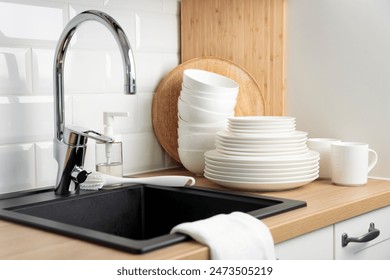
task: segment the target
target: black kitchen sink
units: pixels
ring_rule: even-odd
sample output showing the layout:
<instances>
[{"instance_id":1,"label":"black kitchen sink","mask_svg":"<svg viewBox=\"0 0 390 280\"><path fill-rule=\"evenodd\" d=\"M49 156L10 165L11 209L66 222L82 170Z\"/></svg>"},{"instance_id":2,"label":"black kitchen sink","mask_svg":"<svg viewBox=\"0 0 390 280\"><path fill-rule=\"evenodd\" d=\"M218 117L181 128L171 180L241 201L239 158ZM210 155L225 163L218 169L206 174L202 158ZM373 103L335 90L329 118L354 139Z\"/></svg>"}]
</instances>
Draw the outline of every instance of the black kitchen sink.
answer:
<instances>
[{"instance_id":1,"label":"black kitchen sink","mask_svg":"<svg viewBox=\"0 0 390 280\"><path fill-rule=\"evenodd\" d=\"M254 196L246 194L203 189L196 187L174 188L145 185L129 185L117 189L93 191L84 191L79 194L67 197L61 197L55 196L53 189L49 189L16 195L0 196L0 218L82 239L133 253L143 253L189 239L186 235L169 233L174 226L183 222L189 222L207 218L217 214L239 211L248 213L260 219L298 208L306 206L306 202L265 196Z\"/></svg>"}]
</instances>

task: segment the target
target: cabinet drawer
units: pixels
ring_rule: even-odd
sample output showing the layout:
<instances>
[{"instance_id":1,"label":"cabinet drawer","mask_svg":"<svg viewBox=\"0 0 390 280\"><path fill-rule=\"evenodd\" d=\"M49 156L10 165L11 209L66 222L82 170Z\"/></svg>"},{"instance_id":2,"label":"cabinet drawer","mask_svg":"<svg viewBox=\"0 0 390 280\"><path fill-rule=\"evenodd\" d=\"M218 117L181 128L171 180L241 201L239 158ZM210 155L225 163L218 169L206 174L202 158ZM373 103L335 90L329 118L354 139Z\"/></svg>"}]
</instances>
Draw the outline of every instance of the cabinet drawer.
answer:
<instances>
[{"instance_id":1,"label":"cabinet drawer","mask_svg":"<svg viewBox=\"0 0 390 280\"><path fill-rule=\"evenodd\" d=\"M329 260L333 259L333 226L330 226L314 231L280 243L275 246L276 256L278 259L285 260Z\"/></svg>"},{"instance_id":2,"label":"cabinet drawer","mask_svg":"<svg viewBox=\"0 0 390 280\"><path fill-rule=\"evenodd\" d=\"M334 225L335 251L335 259L383 259L387 260L390 259L390 207L385 207L350 219L336 224ZM353 238L360 237L368 233L371 222L374 223L376 229L380 230L379 236L370 241L361 243L349 242L346 246L342 246L342 236L346 233L348 237Z\"/></svg>"}]
</instances>

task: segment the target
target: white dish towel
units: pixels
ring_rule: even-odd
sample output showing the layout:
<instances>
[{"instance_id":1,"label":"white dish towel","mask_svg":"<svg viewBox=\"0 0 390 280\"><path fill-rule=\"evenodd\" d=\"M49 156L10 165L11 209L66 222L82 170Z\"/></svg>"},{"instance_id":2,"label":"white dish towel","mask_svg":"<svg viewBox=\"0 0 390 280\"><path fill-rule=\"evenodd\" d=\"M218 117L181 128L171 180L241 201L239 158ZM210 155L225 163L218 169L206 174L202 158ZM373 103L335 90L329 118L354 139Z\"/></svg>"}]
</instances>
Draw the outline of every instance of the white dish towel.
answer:
<instances>
[{"instance_id":1,"label":"white dish towel","mask_svg":"<svg viewBox=\"0 0 390 280\"><path fill-rule=\"evenodd\" d=\"M182 233L190 236L195 240L209 247L212 260L261 260L270 259L275 260L275 252L273 238L267 226L260 220L248 214L241 212L233 212L229 214L219 214L207 219L179 224L172 229L170 233Z\"/></svg>"}]
</instances>

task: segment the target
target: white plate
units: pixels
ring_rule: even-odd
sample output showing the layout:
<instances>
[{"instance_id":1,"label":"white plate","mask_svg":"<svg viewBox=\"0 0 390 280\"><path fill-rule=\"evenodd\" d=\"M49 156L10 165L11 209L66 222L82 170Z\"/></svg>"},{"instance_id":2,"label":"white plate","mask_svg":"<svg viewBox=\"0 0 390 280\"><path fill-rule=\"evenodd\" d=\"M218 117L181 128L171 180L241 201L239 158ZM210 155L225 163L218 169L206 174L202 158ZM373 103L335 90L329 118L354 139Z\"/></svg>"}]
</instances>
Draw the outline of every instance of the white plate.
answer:
<instances>
[{"instance_id":1,"label":"white plate","mask_svg":"<svg viewBox=\"0 0 390 280\"><path fill-rule=\"evenodd\" d=\"M277 151L284 150L288 151L290 149L301 149L305 147L307 147L306 142L307 141L303 141L295 143L289 144L291 143L283 144L247 144L234 143L227 142L216 138L215 142L216 146L222 146L225 148L238 149L249 150L256 149L256 150L264 152L269 151Z\"/></svg>"},{"instance_id":2,"label":"white plate","mask_svg":"<svg viewBox=\"0 0 390 280\"><path fill-rule=\"evenodd\" d=\"M232 162L217 161L209 158L205 158L205 161L214 165L220 166L221 167L249 169L248 170L254 169L252 170L259 169L279 169L302 168L306 168L318 163L319 162L319 158L315 158L310 160L301 162L285 163L268 163L270 162L264 163L244 163Z\"/></svg>"},{"instance_id":3,"label":"white plate","mask_svg":"<svg viewBox=\"0 0 390 280\"><path fill-rule=\"evenodd\" d=\"M216 148L221 150L234 152L241 153L270 153L297 152L308 151L308 149L307 145L301 145L296 147L292 147L292 148L280 146L281 147L269 148L262 148L260 145L259 147L255 146L249 146L245 145L243 146L233 147L230 145L224 145L226 144L219 142L221 141L214 141L215 146Z\"/></svg>"},{"instance_id":4,"label":"white plate","mask_svg":"<svg viewBox=\"0 0 390 280\"><path fill-rule=\"evenodd\" d=\"M266 182L270 183L271 182L273 183L278 182L278 183L294 181L302 180L306 180L316 176L318 176L318 170L316 170L312 173L300 176L282 177L269 177L271 178L263 177L251 177L247 176L245 177L235 176L221 175L213 172L208 169L204 171L206 172L204 173L216 179L223 180L227 180L233 182L244 182L253 183Z\"/></svg>"},{"instance_id":5,"label":"white plate","mask_svg":"<svg viewBox=\"0 0 390 280\"><path fill-rule=\"evenodd\" d=\"M277 164L296 163L300 163L310 161L315 159L319 159L319 153L315 151L310 150L306 153L301 155L293 156L281 156L253 157L233 156L229 156L220 154L217 150L212 150L205 152L205 158L210 159L221 162L239 163L243 163L248 164L248 163L255 164Z\"/></svg>"},{"instance_id":6,"label":"white plate","mask_svg":"<svg viewBox=\"0 0 390 280\"><path fill-rule=\"evenodd\" d=\"M271 129L245 129L231 128L230 126L229 131L231 133L239 136L242 134L252 134L256 135L261 134L272 134L270 135L277 134L290 134L294 132L296 130L293 128L289 128L283 129L285 128Z\"/></svg>"},{"instance_id":7,"label":"white plate","mask_svg":"<svg viewBox=\"0 0 390 280\"><path fill-rule=\"evenodd\" d=\"M204 176L208 179L222 186L229 188L238 190L257 191L279 191L292 189L300 187L305 185L313 181L318 178L318 175L311 178L305 180L301 180L285 182L258 182L254 183L242 182L234 182L227 180L216 179L209 175L205 174Z\"/></svg>"},{"instance_id":8,"label":"white plate","mask_svg":"<svg viewBox=\"0 0 390 280\"><path fill-rule=\"evenodd\" d=\"M257 152L254 150L249 151L247 150L241 150L235 149L235 150L222 147L216 147L216 150L221 154L231 156L239 156L252 157L256 157L283 156L291 156L300 155L304 154L308 152L308 148L299 149L295 149L291 151L275 151L261 152Z\"/></svg>"},{"instance_id":9,"label":"white plate","mask_svg":"<svg viewBox=\"0 0 390 280\"><path fill-rule=\"evenodd\" d=\"M224 144L230 145L249 146L247 147L260 146L272 146L299 145L306 145L306 140L307 138L305 137L301 139L287 140L274 140L270 141L266 140L262 140L248 141L248 139L242 140L237 140L225 139L217 135L216 136L216 141L218 141Z\"/></svg>"},{"instance_id":10,"label":"white plate","mask_svg":"<svg viewBox=\"0 0 390 280\"><path fill-rule=\"evenodd\" d=\"M228 121L229 126L230 128L245 129L271 129L290 128L295 129L296 126L294 122L288 123L289 122L283 123L236 123Z\"/></svg>"},{"instance_id":11,"label":"white plate","mask_svg":"<svg viewBox=\"0 0 390 280\"><path fill-rule=\"evenodd\" d=\"M257 123L257 124L264 123L295 123L295 117L283 116L234 116L236 117L232 117L228 118L229 122L231 123L235 123L244 124L244 123L248 124Z\"/></svg>"},{"instance_id":12,"label":"white plate","mask_svg":"<svg viewBox=\"0 0 390 280\"><path fill-rule=\"evenodd\" d=\"M302 179L301 176L313 176L319 172L319 167L317 167L297 172L288 172L280 173L282 172L270 173L258 172L254 173L250 173L237 171L238 172L226 171L222 171L214 169L211 165L206 164L205 168L205 172L209 173L209 175L214 175L215 178L218 178L217 175L222 177L219 179L225 179L236 178L240 181L246 181L249 179L255 179L268 181L272 181L276 180L281 181L285 179L290 181L293 179ZM242 180L238 178L244 178Z\"/></svg>"},{"instance_id":13,"label":"white plate","mask_svg":"<svg viewBox=\"0 0 390 280\"><path fill-rule=\"evenodd\" d=\"M225 130L224 131L220 131L216 133L217 136L222 139L232 140L245 142L246 141L276 141L285 140L283 141L290 140L302 140L307 138L307 132L297 131L292 132L294 133L282 134L243 134L237 135Z\"/></svg>"},{"instance_id":14,"label":"white plate","mask_svg":"<svg viewBox=\"0 0 390 280\"><path fill-rule=\"evenodd\" d=\"M297 172L301 172L313 169L319 167L319 160L314 161L309 164L302 166L272 166L267 165L263 167L254 166L252 168L247 165L244 166L234 165L231 166L221 165L221 163L206 159L205 164L209 167L214 170L218 171L227 172L237 172L245 174L250 173L258 173L256 174L271 173L276 174L280 173Z\"/></svg>"}]
</instances>

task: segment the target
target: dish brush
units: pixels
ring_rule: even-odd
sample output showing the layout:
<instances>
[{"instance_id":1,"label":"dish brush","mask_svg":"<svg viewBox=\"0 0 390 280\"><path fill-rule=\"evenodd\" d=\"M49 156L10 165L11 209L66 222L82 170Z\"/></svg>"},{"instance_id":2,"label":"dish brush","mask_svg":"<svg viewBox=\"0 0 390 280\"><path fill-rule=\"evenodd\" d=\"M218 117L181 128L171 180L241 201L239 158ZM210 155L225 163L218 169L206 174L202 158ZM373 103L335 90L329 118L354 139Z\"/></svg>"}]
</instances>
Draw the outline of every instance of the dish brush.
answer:
<instances>
[{"instance_id":1,"label":"dish brush","mask_svg":"<svg viewBox=\"0 0 390 280\"><path fill-rule=\"evenodd\" d=\"M84 190L97 190L105 186L129 183L148 184L171 187L178 187L191 186L195 184L195 178L188 176L159 176L136 178L127 178L117 177L105 174L98 172L91 172L83 183L80 183L80 188Z\"/></svg>"}]
</instances>

